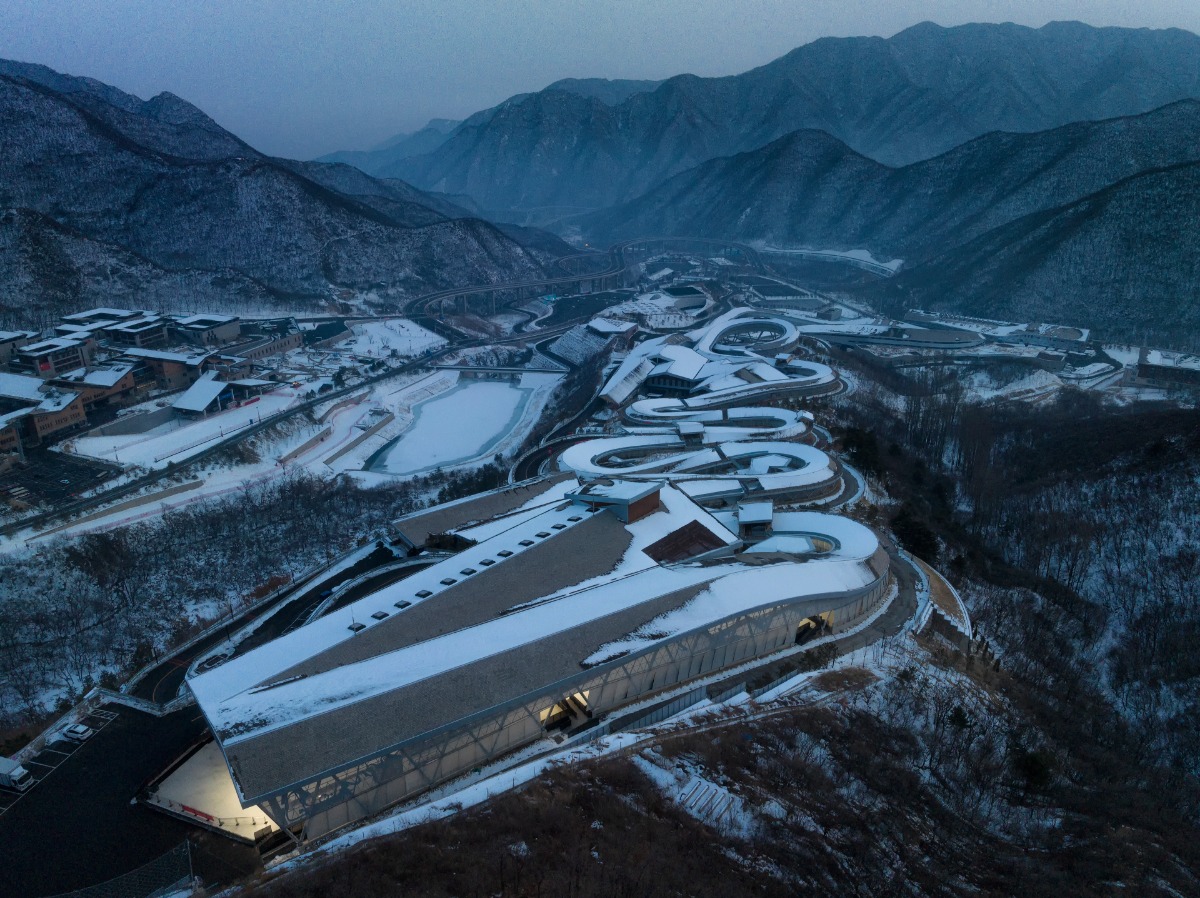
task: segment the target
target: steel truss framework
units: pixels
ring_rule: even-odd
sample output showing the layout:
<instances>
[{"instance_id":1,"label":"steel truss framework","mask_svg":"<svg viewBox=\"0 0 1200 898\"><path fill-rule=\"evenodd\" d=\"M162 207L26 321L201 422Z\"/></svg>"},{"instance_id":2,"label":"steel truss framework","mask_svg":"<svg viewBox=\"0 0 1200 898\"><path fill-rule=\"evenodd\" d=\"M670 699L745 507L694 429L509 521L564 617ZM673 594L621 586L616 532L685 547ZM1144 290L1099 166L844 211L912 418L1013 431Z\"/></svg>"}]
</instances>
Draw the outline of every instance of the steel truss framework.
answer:
<instances>
[{"instance_id":1,"label":"steel truss framework","mask_svg":"<svg viewBox=\"0 0 1200 898\"><path fill-rule=\"evenodd\" d=\"M252 798L284 830L302 827L302 837L307 841L368 817L436 785L478 767L545 736L543 715L569 695L586 693L588 709L598 716L668 688L775 652L793 644L801 621L823 612L835 633L850 627L877 608L887 592L889 580L886 562L873 557L870 563L878 578L867 586L849 592L805 598L751 610L699 630L681 634L645 650L591 668L530 693L457 720L305 782L297 782L277 792Z\"/></svg>"}]
</instances>

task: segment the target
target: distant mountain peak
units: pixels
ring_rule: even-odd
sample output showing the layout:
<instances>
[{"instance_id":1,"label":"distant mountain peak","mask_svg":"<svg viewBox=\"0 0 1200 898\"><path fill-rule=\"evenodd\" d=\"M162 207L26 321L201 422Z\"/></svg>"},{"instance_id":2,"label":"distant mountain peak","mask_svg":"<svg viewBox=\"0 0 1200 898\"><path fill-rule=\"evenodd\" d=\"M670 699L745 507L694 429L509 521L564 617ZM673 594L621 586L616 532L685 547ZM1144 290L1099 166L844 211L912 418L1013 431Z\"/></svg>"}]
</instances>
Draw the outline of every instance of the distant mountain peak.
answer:
<instances>
[{"instance_id":1,"label":"distant mountain peak","mask_svg":"<svg viewBox=\"0 0 1200 898\"><path fill-rule=\"evenodd\" d=\"M144 115L165 123L200 127L215 131L228 132L196 106L172 93L163 91L144 103L139 111Z\"/></svg>"},{"instance_id":2,"label":"distant mountain peak","mask_svg":"<svg viewBox=\"0 0 1200 898\"><path fill-rule=\"evenodd\" d=\"M754 149L802 128L826 131L864 156L895 166L931 158L990 131L1036 132L1079 120L1097 120L1140 113L1186 97L1200 96L1200 37L1180 31L1096 28L1069 21L1035 29L1008 23L944 27L925 21L889 38L822 38L741 75L710 78L678 74L649 91L637 91L614 105L546 101L558 88L518 100L522 115L511 115L517 98L470 119L433 150L394 161L384 171L426 188L471 197L483 207L519 217L543 209L596 209L627 201L698 163Z\"/></svg>"}]
</instances>

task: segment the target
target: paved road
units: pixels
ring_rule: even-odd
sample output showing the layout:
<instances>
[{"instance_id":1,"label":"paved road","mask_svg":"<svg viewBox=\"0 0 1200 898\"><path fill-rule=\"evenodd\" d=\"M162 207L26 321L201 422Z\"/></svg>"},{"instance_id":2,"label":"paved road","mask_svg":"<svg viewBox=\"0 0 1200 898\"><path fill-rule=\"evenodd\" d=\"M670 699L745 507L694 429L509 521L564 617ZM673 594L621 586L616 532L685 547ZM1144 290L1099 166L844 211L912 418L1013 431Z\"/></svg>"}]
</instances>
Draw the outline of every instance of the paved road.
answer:
<instances>
[{"instance_id":1,"label":"paved road","mask_svg":"<svg viewBox=\"0 0 1200 898\"><path fill-rule=\"evenodd\" d=\"M86 722L102 727L95 737L80 746L55 745L40 755L32 770L42 780L0 816L0 892L7 898L38 898L99 883L133 870L191 838L196 872L207 882L229 883L259 867L257 851L130 802L149 778L157 774L200 737L206 727L197 709L189 708L161 719L121 706L104 706L100 712L116 715L109 721L93 717Z\"/></svg>"},{"instance_id":2,"label":"paved road","mask_svg":"<svg viewBox=\"0 0 1200 898\"><path fill-rule=\"evenodd\" d=\"M882 639L897 635L906 625L916 612L917 600L916 593L917 575L910 564L899 555L895 546L885 534L880 534L880 540L889 555L892 570L900 586L899 594L886 611L870 625L842 639L837 642L839 654L848 654Z\"/></svg>"},{"instance_id":3,"label":"paved road","mask_svg":"<svg viewBox=\"0 0 1200 898\"><path fill-rule=\"evenodd\" d=\"M561 439L534 449L522 457L514 464L510 478L510 482L518 482L538 476L541 466L549 459L576 443L595 438L595 435L580 435L582 436Z\"/></svg>"}]
</instances>

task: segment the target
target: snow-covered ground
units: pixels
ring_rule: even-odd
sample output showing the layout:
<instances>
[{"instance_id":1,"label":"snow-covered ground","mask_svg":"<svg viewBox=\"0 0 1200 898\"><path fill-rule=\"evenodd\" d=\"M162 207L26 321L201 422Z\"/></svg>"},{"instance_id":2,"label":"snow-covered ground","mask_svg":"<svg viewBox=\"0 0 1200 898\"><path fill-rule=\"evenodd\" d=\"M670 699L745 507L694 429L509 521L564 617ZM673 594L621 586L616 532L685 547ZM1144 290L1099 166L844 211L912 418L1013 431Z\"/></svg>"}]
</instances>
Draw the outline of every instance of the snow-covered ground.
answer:
<instances>
[{"instance_id":1,"label":"snow-covered ground","mask_svg":"<svg viewBox=\"0 0 1200 898\"><path fill-rule=\"evenodd\" d=\"M758 241L756 248L763 252L807 256L823 256L864 262L891 270L894 274L903 264L903 259L893 259L889 261L883 261L874 257L868 250L860 249L845 251L817 249L785 249L768 246Z\"/></svg>"},{"instance_id":2,"label":"snow-covered ground","mask_svg":"<svg viewBox=\"0 0 1200 898\"><path fill-rule=\"evenodd\" d=\"M333 466L369 480L379 476L406 476L434 469L484 463L497 455L512 451L528 434L561 376L553 374L529 373L514 381L492 381L461 378L457 372L440 371L406 389L377 399L381 405L396 414L396 422Z\"/></svg>"},{"instance_id":3,"label":"snow-covered ground","mask_svg":"<svg viewBox=\"0 0 1200 898\"><path fill-rule=\"evenodd\" d=\"M647 750L633 757L633 763L654 782L657 787L686 813L700 821L726 834L746 838L752 835L756 825L743 800L722 785L704 777L703 772L697 765L667 759L654 750Z\"/></svg>"},{"instance_id":4,"label":"snow-covered ground","mask_svg":"<svg viewBox=\"0 0 1200 898\"><path fill-rule=\"evenodd\" d=\"M1039 370L1017 380L1000 384L989 375L983 372L974 373L964 380L967 391L967 396L971 401L985 402L997 399L1016 400L1032 402L1048 399L1064 387L1062 380L1050 372Z\"/></svg>"},{"instance_id":5,"label":"snow-covered ground","mask_svg":"<svg viewBox=\"0 0 1200 898\"><path fill-rule=\"evenodd\" d=\"M253 402L191 421L179 418L144 433L120 436L87 436L73 439L67 448L73 453L98 458L125 465L136 465L149 469L161 468L188 458L210 447L212 443L239 431L302 400L300 392L288 386L283 386Z\"/></svg>"},{"instance_id":6,"label":"snow-covered ground","mask_svg":"<svg viewBox=\"0 0 1200 898\"><path fill-rule=\"evenodd\" d=\"M394 351L402 356L416 356L441 347L447 343L444 339L404 318L355 323L352 327L354 338L342 345L358 354L380 357L388 355Z\"/></svg>"}]
</instances>

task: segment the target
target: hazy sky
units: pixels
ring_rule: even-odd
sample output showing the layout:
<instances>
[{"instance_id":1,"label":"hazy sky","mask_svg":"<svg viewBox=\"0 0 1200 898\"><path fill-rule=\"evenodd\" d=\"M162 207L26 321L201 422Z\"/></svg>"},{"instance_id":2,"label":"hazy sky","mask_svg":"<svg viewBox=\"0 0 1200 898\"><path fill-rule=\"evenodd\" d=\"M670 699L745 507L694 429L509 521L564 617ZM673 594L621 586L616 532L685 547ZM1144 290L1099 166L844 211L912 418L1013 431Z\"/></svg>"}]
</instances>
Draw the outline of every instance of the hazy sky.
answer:
<instances>
[{"instance_id":1,"label":"hazy sky","mask_svg":"<svg viewBox=\"0 0 1200 898\"><path fill-rule=\"evenodd\" d=\"M0 0L0 56L47 65L65 73L95 77L146 99L166 89L194 103L227 128L265 152L305 159L338 148L366 148L400 131L414 130L431 117L459 118L519 92L537 90L562 77L662 78L683 72L714 76L744 71L821 36L890 35L924 19L948 26L970 21L1015 22L1036 26L1055 19L1078 19L1092 24L1200 30L1200 0L641 0L152 0Z\"/></svg>"}]
</instances>

